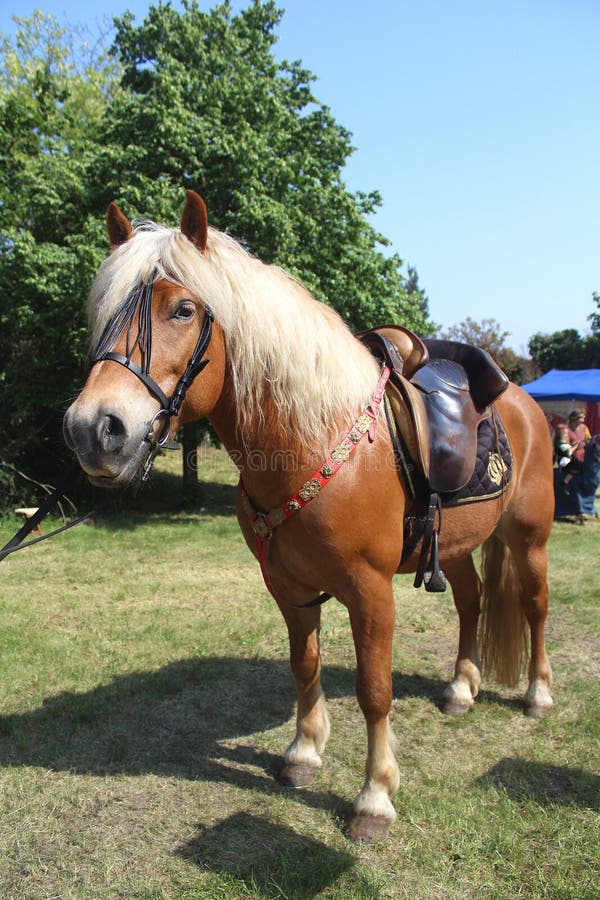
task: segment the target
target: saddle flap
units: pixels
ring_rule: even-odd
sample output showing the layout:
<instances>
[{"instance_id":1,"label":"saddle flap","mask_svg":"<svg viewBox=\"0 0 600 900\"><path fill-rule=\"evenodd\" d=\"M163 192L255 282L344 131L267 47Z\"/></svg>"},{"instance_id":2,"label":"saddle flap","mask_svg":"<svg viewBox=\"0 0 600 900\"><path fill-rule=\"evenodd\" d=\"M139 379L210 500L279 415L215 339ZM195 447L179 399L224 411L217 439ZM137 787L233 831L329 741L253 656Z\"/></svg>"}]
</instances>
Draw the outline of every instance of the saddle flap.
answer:
<instances>
[{"instance_id":1,"label":"saddle flap","mask_svg":"<svg viewBox=\"0 0 600 900\"><path fill-rule=\"evenodd\" d=\"M390 378L388 396L398 427L410 455L418 465L432 491L443 493L459 490L469 481L475 466L477 447L477 426L487 413L478 413L472 401L465 373L457 363L433 360L417 372L411 382L394 372Z\"/></svg>"},{"instance_id":2,"label":"saddle flap","mask_svg":"<svg viewBox=\"0 0 600 900\"><path fill-rule=\"evenodd\" d=\"M420 392L406 379L393 372L386 387L386 394L396 425L409 455L426 479L429 480L430 466L430 443L428 417Z\"/></svg>"}]
</instances>

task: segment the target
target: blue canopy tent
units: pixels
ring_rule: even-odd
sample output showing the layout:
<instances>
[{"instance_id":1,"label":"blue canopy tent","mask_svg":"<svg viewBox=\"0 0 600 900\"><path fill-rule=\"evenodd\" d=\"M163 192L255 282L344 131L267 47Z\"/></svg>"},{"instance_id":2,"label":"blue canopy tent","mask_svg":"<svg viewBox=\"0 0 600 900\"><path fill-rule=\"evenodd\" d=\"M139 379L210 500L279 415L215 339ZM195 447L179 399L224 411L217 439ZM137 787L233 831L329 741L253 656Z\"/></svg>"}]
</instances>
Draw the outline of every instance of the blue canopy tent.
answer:
<instances>
[{"instance_id":1,"label":"blue canopy tent","mask_svg":"<svg viewBox=\"0 0 600 900\"><path fill-rule=\"evenodd\" d=\"M522 386L532 397L539 401L562 401L595 402L600 401L600 369L566 370L552 369L534 381Z\"/></svg>"},{"instance_id":2,"label":"blue canopy tent","mask_svg":"<svg viewBox=\"0 0 600 900\"><path fill-rule=\"evenodd\" d=\"M536 380L522 386L542 407L546 412L549 423L553 428L560 421L565 421L571 409L586 406L586 423L592 434L600 434L600 369L574 370L564 370L552 369ZM591 453L592 445L597 446L594 440L589 446L590 453L586 452L584 471L573 478L567 492L562 482L558 470L555 470L555 517L569 516L575 514L597 515L595 505L595 497L599 479L599 458L597 452Z\"/></svg>"}]
</instances>

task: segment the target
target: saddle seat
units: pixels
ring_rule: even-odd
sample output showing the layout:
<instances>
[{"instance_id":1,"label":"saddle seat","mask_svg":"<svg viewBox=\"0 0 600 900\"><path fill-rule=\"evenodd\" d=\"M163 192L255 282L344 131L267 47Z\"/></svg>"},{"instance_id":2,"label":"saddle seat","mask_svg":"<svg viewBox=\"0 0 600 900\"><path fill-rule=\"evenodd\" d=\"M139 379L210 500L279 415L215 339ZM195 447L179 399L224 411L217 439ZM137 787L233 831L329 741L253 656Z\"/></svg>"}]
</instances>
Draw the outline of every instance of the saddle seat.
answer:
<instances>
[{"instance_id":1,"label":"saddle seat","mask_svg":"<svg viewBox=\"0 0 600 900\"><path fill-rule=\"evenodd\" d=\"M440 340L423 340L402 326L386 325L356 335L374 355L391 369L386 395L397 428L411 458L420 470L431 493L443 493L457 491L469 481L475 468L477 445L477 429L480 422L490 414L490 406L509 384L508 378L487 352L480 348L452 341Z\"/></svg>"}]
</instances>

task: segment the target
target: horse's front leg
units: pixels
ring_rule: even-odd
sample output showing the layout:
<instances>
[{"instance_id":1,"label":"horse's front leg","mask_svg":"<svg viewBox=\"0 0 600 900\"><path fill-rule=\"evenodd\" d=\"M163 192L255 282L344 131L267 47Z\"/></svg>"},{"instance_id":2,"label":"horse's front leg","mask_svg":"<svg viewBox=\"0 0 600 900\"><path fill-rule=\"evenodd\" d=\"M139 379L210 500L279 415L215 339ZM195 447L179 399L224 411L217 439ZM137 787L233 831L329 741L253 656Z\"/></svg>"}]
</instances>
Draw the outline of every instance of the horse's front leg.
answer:
<instances>
[{"instance_id":1,"label":"horse's front leg","mask_svg":"<svg viewBox=\"0 0 600 900\"><path fill-rule=\"evenodd\" d=\"M389 723L389 715L392 698L392 647L395 611L391 580L372 571L357 579L355 588L344 598L340 598L348 608L357 658L356 692L358 701L365 718L367 730L367 754L365 783L353 804L354 814L348 829L349 838L366 843L386 839L390 825L397 816L390 799L399 787L399 772L393 749L394 740Z\"/></svg>"},{"instance_id":2,"label":"horse's front leg","mask_svg":"<svg viewBox=\"0 0 600 900\"><path fill-rule=\"evenodd\" d=\"M284 754L284 765L278 776L280 782L291 787L302 787L311 783L322 763L321 757L330 734L330 723L320 682L321 661L319 641L320 607L310 607L305 609L294 607L281 600L278 604L288 627L291 667L296 682L297 704L296 735Z\"/></svg>"}]
</instances>

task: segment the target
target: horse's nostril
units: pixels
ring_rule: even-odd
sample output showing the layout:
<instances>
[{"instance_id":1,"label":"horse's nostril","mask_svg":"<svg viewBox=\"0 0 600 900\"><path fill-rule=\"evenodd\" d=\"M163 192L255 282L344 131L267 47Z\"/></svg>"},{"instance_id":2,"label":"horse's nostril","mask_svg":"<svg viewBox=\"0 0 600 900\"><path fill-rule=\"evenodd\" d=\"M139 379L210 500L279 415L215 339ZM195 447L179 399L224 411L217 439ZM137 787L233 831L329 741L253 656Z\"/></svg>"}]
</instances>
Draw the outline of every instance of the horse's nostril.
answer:
<instances>
[{"instance_id":1,"label":"horse's nostril","mask_svg":"<svg viewBox=\"0 0 600 900\"><path fill-rule=\"evenodd\" d=\"M107 418L106 430L108 434L115 435L121 434L124 432L124 428L123 424L119 418L113 415L109 415L105 418Z\"/></svg>"},{"instance_id":2,"label":"horse's nostril","mask_svg":"<svg viewBox=\"0 0 600 900\"><path fill-rule=\"evenodd\" d=\"M100 418L97 432L100 445L104 451L119 452L125 443L126 429L124 422L117 416L113 414L108 413Z\"/></svg>"}]
</instances>

